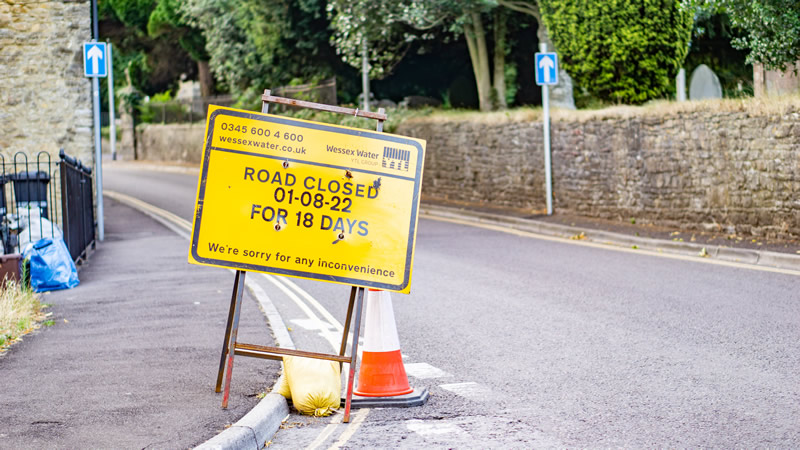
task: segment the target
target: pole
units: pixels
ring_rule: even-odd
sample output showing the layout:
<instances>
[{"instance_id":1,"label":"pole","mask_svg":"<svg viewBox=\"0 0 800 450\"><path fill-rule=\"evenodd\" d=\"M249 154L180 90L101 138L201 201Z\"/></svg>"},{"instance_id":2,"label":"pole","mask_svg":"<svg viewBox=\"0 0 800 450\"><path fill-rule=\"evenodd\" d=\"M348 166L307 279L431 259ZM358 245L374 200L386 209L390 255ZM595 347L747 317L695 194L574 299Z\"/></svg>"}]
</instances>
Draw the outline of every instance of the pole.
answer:
<instances>
[{"instance_id":1,"label":"pole","mask_svg":"<svg viewBox=\"0 0 800 450\"><path fill-rule=\"evenodd\" d=\"M544 152L546 187L546 197L547 215L553 215L552 194L552 179L551 158L550 135L549 99L549 86L543 83L542 88L543 114L543 130ZM547 44L541 42L540 47L540 53L547 53Z\"/></svg>"},{"instance_id":2,"label":"pole","mask_svg":"<svg viewBox=\"0 0 800 450\"><path fill-rule=\"evenodd\" d=\"M91 4L92 10L92 21L93 39L95 40L99 39L98 22L98 17L97 0L92 0Z\"/></svg>"},{"instance_id":3,"label":"pole","mask_svg":"<svg viewBox=\"0 0 800 450\"><path fill-rule=\"evenodd\" d=\"M110 42L107 45L107 54L106 56L108 64L107 66L108 80L109 110L110 138L111 155L112 160L116 160L116 137L115 114L114 82L113 75L112 46Z\"/></svg>"},{"instance_id":4,"label":"pole","mask_svg":"<svg viewBox=\"0 0 800 450\"><path fill-rule=\"evenodd\" d=\"M362 107L363 110L368 112L370 111L369 98L370 94L369 71L368 54L367 41L364 37L362 44L362 87L364 99Z\"/></svg>"},{"instance_id":5,"label":"pole","mask_svg":"<svg viewBox=\"0 0 800 450\"><path fill-rule=\"evenodd\" d=\"M102 180L102 161L101 138L100 103L100 99L99 78L95 76L92 79L93 101L94 128L95 130L95 174L97 190L97 210L98 240L104 241L103 197Z\"/></svg>"}]
</instances>

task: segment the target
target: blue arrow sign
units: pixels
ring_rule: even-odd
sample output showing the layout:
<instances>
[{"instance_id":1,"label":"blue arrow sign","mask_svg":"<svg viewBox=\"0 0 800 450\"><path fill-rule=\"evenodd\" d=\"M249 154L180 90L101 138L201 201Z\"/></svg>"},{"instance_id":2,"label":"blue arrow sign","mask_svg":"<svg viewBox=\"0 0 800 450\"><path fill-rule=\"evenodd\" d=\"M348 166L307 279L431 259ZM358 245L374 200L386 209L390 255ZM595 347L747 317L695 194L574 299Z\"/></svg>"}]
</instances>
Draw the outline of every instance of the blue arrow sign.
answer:
<instances>
[{"instance_id":1,"label":"blue arrow sign","mask_svg":"<svg viewBox=\"0 0 800 450\"><path fill-rule=\"evenodd\" d=\"M86 42L83 44L84 64L84 75L87 77L107 77L107 58L106 43L102 42Z\"/></svg>"},{"instance_id":2,"label":"blue arrow sign","mask_svg":"<svg viewBox=\"0 0 800 450\"><path fill-rule=\"evenodd\" d=\"M558 60L556 52L547 52L545 53L535 53L535 76L537 85L554 85L558 83Z\"/></svg>"}]
</instances>

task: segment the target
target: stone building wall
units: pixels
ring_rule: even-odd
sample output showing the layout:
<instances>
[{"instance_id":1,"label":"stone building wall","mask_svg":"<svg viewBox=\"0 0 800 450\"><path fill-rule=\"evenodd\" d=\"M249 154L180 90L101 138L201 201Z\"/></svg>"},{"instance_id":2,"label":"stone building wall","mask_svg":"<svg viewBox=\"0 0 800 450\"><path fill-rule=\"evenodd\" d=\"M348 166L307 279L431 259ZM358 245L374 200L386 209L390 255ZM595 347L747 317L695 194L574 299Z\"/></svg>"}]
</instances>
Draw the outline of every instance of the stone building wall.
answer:
<instances>
[{"instance_id":1,"label":"stone building wall","mask_svg":"<svg viewBox=\"0 0 800 450\"><path fill-rule=\"evenodd\" d=\"M91 81L83 75L82 43L91 40L91 10L89 1L61 0L5 0L0 3L0 152L8 163L21 151L34 161L41 150L51 155L53 162L57 161L60 148L91 166L93 162L93 143Z\"/></svg>"},{"instance_id":2,"label":"stone building wall","mask_svg":"<svg viewBox=\"0 0 800 450\"><path fill-rule=\"evenodd\" d=\"M604 113L587 119L575 114L555 118L551 127L554 206L555 212L674 226L685 228L788 238L800 238L800 100L781 108L739 107L731 103L711 103L685 111L675 111L662 114L638 112ZM423 183L423 198L508 207L536 211L545 210L542 128L540 118L489 120L476 115L473 119L456 116L423 118L401 124L396 133L428 140Z\"/></svg>"}]
</instances>

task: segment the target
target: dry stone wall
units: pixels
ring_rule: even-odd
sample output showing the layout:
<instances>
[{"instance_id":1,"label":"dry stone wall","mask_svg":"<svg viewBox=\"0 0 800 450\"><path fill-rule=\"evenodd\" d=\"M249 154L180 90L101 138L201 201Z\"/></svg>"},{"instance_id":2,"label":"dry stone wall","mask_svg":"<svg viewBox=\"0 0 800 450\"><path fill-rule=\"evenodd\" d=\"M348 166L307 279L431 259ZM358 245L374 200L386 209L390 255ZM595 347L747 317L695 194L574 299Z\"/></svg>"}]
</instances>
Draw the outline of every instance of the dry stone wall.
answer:
<instances>
[{"instance_id":1,"label":"dry stone wall","mask_svg":"<svg viewBox=\"0 0 800 450\"><path fill-rule=\"evenodd\" d=\"M196 123L194 124L172 124L168 125L156 124L146 124L140 125L136 128L137 146L137 155L138 159L150 161L166 161L196 164L200 164L202 160L202 154L204 150L204 139L205 123Z\"/></svg>"},{"instance_id":2,"label":"dry stone wall","mask_svg":"<svg viewBox=\"0 0 800 450\"><path fill-rule=\"evenodd\" d=\"M551 127L554 206L556 212L674 226L684 228L787 238L800 238L800 101L779 113L718 109L713 104L695 111L660 114L612 114L587 120L563 118L554 121ZM545 208L542 126L539 120L495 120L434 117L405 122L396 133L426 139L428 143L422 194L427 198L540 211Z\"/></svg>"},{"instance_id":3,"label":"dry stone wall","mask_svg":"<svg viewBox=\"0 0 800 450\"><path fill-rule=\"evenodd\" d=\"M690 229L786 238L800 238L800 101L793 100L779 108L763 108L764 104L738 107L729 102L691 103L683 110L660 112L638 107L589 115L579 112L562 112L554 118L551 130L555 212L655 224ZM423 182L423 198L541 212L546 208L541 119L531 114L525 117L473 115L437 115L403 122L395 133L428 140ZM139 159L200 163L203 144L204 124L187 125L147 125L138 127Z\"/></svg>"},{"instance_id":4,"label":"dry stone wall","mask_svg":"<svg viewBox=\"0 0 800 450\"><path fill-rule=\"evenodd\" d=\"M34 160L39 152L44 151L51 155L53 161L57 161L60 147L90 166L93 160L93 145L91 81L83 76L82 43L91 40L90 1L5 0L0 3L0 151L8 164L18 152L22 152Z\"/></svg>"}]
</instances>

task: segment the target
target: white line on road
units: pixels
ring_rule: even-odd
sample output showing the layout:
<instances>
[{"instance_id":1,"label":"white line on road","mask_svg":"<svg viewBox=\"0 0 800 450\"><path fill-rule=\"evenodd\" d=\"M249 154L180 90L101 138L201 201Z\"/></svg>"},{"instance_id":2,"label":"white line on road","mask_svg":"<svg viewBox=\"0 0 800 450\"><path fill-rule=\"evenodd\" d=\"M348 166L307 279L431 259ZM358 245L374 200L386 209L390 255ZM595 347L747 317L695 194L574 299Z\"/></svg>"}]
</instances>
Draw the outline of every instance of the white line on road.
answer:
<instances>
[{"instance_id":1,"label":"white line on road","mask_svg":"<svg viewBox=\"0 0 800 450\"><path fill-rule=\"evenodd\" d=\"M339 438L329 449L338 449L343 447L348 441L356 432L364 422L370 410L369 408L360 409L355 415L354 413L354 418L348 426L346 430L341 434Z\"/></svg>"},{"instance_id":2,"label":"white line on road","mask_svg":"<svg viewBox=\"0 0 800 450\"><path fill-rule=\"evenodd\" d=\"M407 420L405 423L407 429L423 436L435 435L452 434L464 433L464 430L455 424L441 421L425 421L417 419Z\"/></svg>"},{"instance_id":3,"label":"white line on road","mask_svg":"<svg viewBox=\"0 0 800 450\"><path fill-rule=\"evenodd\" d=\"M404 366L407 374L416 378L421 379L451 377L451 374L426 363L405 363Z\"/></svg>"},{"instance_id":4,"label":"white line on road","mask_svg":"<svg viewBox=\"0 0 800 450\"><path fill-rule=\"evenodd\" d=\"M475 382L465 382L461 383L445 384L439 386L441 388L471 400L478 401L488 401L496 399L498 395L490 389L482 385Z\"/></svg>"},{"instance_id":5,"label":"white line on road","mask_svg":"<svg viewBox=\"0 0 800 450\"><path fill-rule=\"evenodd\" d=\"M437 221L451 223L490 230L524 237L566 244L583 246L623 252L640 255L645 255L701 263L761 271L800 276L800 271L728 261L705 258L698 256L690 256L671 253L665 253L641 249L634 249L607 244L568 239L529 232L498 225L478 223L461 219L437 216L429 214L420 214L421 218Z\"/></svg>"}]
</instances>

